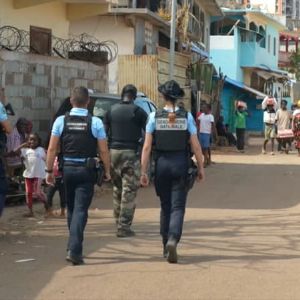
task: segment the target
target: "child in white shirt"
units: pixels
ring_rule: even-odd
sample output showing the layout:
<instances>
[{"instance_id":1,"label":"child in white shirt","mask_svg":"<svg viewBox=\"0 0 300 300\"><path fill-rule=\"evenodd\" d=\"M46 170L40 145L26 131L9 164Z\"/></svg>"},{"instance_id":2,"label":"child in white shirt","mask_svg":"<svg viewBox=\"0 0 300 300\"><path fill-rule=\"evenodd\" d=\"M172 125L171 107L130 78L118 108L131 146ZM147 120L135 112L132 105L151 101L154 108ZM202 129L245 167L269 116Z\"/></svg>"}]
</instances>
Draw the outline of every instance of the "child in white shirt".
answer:
<instances>
[{"instance_id":1,"label":"child in white shirt","mask_svg":"<svg viewBox=\"0 0 300 300\"><path fill-rule=\"evenodd\" d=\"M23 174L25 179L26 195L26 200L29 211L30 212L24 216L29 217L34 217L32 206L33 206L33 197L40 201L44 203L46 211L48 210L47 200L45 195L42 190L41 185L46 176L45 170L46 168L45 162L46 158L45 150L41 146L41 142L40 137L36 134L30 134L28 142L20 146L21 147L17 150L21 152L21 156L23 160L25 166L25 170Z\"/></svg>"}]
</instances>

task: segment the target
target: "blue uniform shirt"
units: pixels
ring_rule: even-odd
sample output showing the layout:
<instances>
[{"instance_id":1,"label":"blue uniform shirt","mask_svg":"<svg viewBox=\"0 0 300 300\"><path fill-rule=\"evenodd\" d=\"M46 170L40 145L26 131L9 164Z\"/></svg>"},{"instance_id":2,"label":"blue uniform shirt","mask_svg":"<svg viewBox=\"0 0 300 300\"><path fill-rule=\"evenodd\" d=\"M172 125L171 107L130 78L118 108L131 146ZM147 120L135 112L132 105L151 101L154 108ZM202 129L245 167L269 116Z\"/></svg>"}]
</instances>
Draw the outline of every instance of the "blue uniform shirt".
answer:
<instances>
[{"instance_id":1,"label":"blue uniform shirt","mask_svg":"<svg viewBox=\"0 0 300 300\"><path fill-rule=\"evenodd\" d=\"M155 130L156 129L155 112L151 112L149 116L146 128L146 133L151 133L152 135ZM197 130L195 122L191 113L188 113L188 130L191 136L197 134ZM180 108L176 107L176 111ZM163 109L169 111L167 110L169 109L165 108Z\"/></svg>"},{"instance_id":2,"label":"blue uniform shirt","mask_svg":"<svg viewBox=\"0 0 300 300\"><path fill-rule=\"evenodd\" d=\"M98 140L104 140L106 139L106 135L103 123L100 119L96 117L92 117L92 121L91 128L93 136ZM55 121L53 125L52 131L52 135L58 137L62 135L64 127L64 120L65 116L59 116ZM88 114L88 110L86 109L78 108L74 108L70 111L70 115L81 116L87 116ZM78 159L74 158L70 159L71 158L64 157L64 160L71 161L77 161L81 162L85 160L83 159L78 158Z\"/></svg>"},{"instance_id":3,"label":"blue uniform shirt","mask_svg":"<svg viewBox=\"0 0 300 300\"><path fill-rule=\"evenodd\" d=\"M5 108L1 102L0 103L0 122L6 121L8 119L7 114Z\"/></svg>"}]
</instances>

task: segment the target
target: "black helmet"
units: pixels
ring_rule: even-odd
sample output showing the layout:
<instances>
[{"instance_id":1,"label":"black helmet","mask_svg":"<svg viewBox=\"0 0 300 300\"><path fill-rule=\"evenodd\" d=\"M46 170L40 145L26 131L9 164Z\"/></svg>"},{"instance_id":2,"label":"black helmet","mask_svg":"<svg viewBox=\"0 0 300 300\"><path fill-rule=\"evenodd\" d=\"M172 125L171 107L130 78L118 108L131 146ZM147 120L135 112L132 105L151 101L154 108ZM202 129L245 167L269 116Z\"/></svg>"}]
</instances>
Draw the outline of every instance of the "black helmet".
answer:
<instances>
[{"instance_id":1,"label":"black helmet","mask_svg":"<svg viewBox=\"0 0 300 300\"><path fill-rule=\"evenodd\" d=\"M173 99L183 98L185 94L184 90L182 89L176 81L172 80L171 81L167 81L167 82L160 86L159 85L158 91L162 94Z\"/></svg>"},{"instance_id":2,"label":"black helmet","mask_svg":"<svg viewBox=\"0 0 300 300\"><path fill-rule=\"evenodd\" d=\"M125 86L122 91L121 95L122 99L124 98L125 94L131 94L133 97L133 99L136 99L137 95L137 89L134 85L130 84L129 84Z\"/></svg>"}]
</instances>

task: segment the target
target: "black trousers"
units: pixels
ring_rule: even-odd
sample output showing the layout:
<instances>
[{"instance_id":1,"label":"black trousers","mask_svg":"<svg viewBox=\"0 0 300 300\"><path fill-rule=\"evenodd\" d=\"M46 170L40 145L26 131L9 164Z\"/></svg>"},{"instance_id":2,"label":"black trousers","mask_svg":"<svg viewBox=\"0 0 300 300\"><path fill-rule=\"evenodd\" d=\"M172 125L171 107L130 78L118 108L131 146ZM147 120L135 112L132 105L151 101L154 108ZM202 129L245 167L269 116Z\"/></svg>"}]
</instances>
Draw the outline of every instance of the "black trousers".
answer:
<instances>
[{"instance_id":1,"label":"black trousers","mask_svg":"<svg viewBox=\"0 0 300 300\"><path fill-rule=\"evenodd\" d=\"M237 149L240 150L244 150L245 142L245 129L243 128L236 128L237 142Z\"/></svg>"},{"instance_id":2,"label":"black trousers","mask_svg":"<svg viewBox=\"0 0 300 300\"><path fill-rule=\"evenodd\" d=\"M157 194L160 198L161 205L160 228L160 233L164 244L166 244L169 238L173 237L179 242L182 234L187 196L185 181L187 174L188 165L187 156L185 153L175 154L170 153L168 154L162 155L156 160L155 183Z\"/></svg>"},{"instance_id":3,"label":"black trousers","mask_svg":"<svg viewBox=\"0 0 300 300\"><path fill-rule=\"evenodd\" d=\"M70 250L73 255L80 256L82 255L82 247L84 236L84 231L87 223L88 217L88 210L92 200L94 192L95 176L95 172L83 166L79 166L75 167L71 166L64 166L63 172L64 174L63 180L64 180L68 213L68 225L70 236L69 234L68 250Z\"/></svg>"}]
</instances>

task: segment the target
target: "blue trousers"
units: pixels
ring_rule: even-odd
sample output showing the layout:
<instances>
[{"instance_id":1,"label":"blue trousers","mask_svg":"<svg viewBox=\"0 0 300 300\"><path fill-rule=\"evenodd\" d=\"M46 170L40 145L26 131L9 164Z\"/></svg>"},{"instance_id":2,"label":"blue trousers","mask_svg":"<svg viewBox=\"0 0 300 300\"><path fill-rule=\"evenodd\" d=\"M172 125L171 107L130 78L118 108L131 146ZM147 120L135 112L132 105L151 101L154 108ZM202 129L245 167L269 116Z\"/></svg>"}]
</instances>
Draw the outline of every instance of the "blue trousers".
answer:
<instances>
[{"instance_id":1,"label":"blue trousers","mask_svg":"<svg viewBox=\"0 0 300 300\"><path fill-rule=\"evenodd\" d=\"M84 236L84 232L88 217L88 210L92 200L94 192L95 175L94 172L83 166L65 166L63 170L64 175L63 179L65 184L65 188L66 198L68 213L68 223L69 233L68 250L70 250L72 255L77 256L82 256L82 247Z\"/></svg>"},{"instance_id":2,"label":"blue trousers","mask_svg":"<svg viewBox=\"0 0 300 300\"><path fill-rule=\"evenodd\" d=\"M164 244L166 244L169 238L175 238L179 242L181 238L183 226L185 211L187 197L186 184L186 179L188 167L187 153L169 153L167 154L160 155L156 163L155 180L155 185L157 193L160 198L161 203L160 232Z\"/></svg>"},{"instance_id":3,"label":"blue trousers","mask_svg":"<svg viewBox=\"0 0 300 300\"><path fill-rule=\"evenodd\" d=\"M5 204L5 200L8 188L6 176L5 172L4 165L1 158L0 159L0 215L1 217Z\"/></svg>"}]
</instances>

